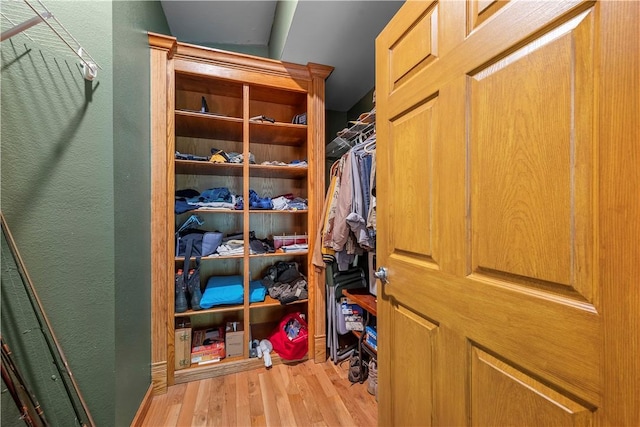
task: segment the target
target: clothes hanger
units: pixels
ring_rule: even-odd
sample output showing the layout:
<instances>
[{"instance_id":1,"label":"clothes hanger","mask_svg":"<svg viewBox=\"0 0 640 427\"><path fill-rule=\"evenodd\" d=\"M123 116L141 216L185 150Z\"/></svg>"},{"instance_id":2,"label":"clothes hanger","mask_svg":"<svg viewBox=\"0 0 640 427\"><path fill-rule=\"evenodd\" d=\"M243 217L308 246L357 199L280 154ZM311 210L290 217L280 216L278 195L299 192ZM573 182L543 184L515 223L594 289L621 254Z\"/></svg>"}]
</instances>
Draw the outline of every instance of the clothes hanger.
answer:
<instances>
[{"instance_id":1,"label":"clothes hanger","mask_svg":"<svg viewBox=\"0 0 640 427\"><path fill-rule=\"evenodd\" d=\"M376 139L374 138L373 140L367 143L362 147L363 151L370 154L375 152L376 148Z\"/></svg>"}]
</instances>

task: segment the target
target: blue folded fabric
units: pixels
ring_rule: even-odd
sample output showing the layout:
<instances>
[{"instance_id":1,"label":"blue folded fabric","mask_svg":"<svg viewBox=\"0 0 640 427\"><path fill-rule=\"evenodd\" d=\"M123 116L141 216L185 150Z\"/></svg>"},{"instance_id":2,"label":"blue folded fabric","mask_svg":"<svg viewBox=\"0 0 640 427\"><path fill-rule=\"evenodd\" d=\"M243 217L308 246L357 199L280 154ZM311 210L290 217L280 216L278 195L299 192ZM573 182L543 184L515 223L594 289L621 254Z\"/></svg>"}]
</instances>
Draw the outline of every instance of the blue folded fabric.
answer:
<instances>
[{"instance_id":1,"label":"blue folded fabric","mask_svg":"<svg viewBox=\"0 0 640 427\"><path fill-rule=\"evenodd\" d=\"M200 302L200 306L205 309L220 305L238 304L242 304L244 299L243 282L242 276L238 275L230 276L213 276L208 279L205 291ZM264 301L266 294L266 289L259 280L250 282L250 302L259 302Z\"/></svg>"},{"instance_id":2,"label":"blue folded fabric","mask_svg":"<svg viewBox=\"0 0 640 427\"><path fill-rule=\"evenodd\" d=\"M250 302L261 302L265 300L267 290L265 286L263 285L261 280L250 281Z\"/></svg>"}]
</instances>

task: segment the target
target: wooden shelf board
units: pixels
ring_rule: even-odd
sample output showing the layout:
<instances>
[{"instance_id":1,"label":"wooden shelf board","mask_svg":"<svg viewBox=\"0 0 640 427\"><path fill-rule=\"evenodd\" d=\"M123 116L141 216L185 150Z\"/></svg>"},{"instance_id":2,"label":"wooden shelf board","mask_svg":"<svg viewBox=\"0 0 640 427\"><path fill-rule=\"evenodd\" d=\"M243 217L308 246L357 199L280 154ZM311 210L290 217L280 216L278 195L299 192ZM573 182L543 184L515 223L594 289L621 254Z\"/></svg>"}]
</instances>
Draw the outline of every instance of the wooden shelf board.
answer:
<instances>
[{"instance_id":1,"label":"wooden shelf board","mask_svg":"<svg viewBox=\"0 0 640 427\"><path fill-rule=\"evenodd\" d=\"M303 91L281 90L263 86L254 86L252 85L249 92L251 101L257 101L290 105L306 104L307 93Z\"/></svg>"},{"instance_id":2,"label":"wooden shelf board","mask_svg":"<svg viewBox=\"0 0 640 427\"><path fill-rule=\"evenodd\" d=\"M304 214L308 213L308 210L249 210L250 214Z\"/></svg>"},{"instance_id":3,"label":"wooden shelf board","mask_svg":"<svg viewBox=\"0 0 640 427\"><path fill-rule=\"evenodd\" d=\"M209 77L205 75L193 75L180 72L176 72L175 76L176 90L181 91L199 92L205 94L228 97L233 98L237 98L240 103L242 99L242 84L237 82L232 82L221 79Z\"/></svg>"},{"instance_id":4,"label":"wooden shelf board","mask_svg":"<svg viewBox=\"0 0 640 427\"><path fill-rule=\"evenodd\" d=\"M241 118L221 116L209 113L204 113L186 110L175 110L175 128L177 136L235 141L242 142L242 135L243 121Z\"/></svg>"},{"instance_id":5,"label":"wooden shelf board","mask_svg":"<svg viewBox=\"0 0 640 427\"><path fill-rule=\"evenodd\" d=\"M181 160L175 159L175 174L202 175L208 175L231 176L241 177L243 173L243 165L235 163L213 163L205 161Z\"/></svg>"},{"instance_id":6,"label":"wooden shelf board","mask_svg":"<svg viewBox=\"0 0 640 427\"><path fill-rule=\"evenodd\" d=\"M286 166L264 165L250 165L249 172L250 177L291 179L302 179L307 177L308 169L307 167Z\"/></svg>"},{"instance_id":7,"label":"wooden shelf board","mask_svg":"<svg viewBox=\"0 0 640 427\"><path fill-rule=\"evenodd\" d=\"M254 254L250 255L250 258L260 258L275 257L279 257L295 255L297 256L300 255L308 255L309 251L300 251L298 252L278 252L272 253L258 254Z\"/></svg>"},{"instance_id":8,"label":"wooden shelf board","mask_svg":"<svg viewBox=\"0 0 640 427\"><path fill-rule=\"evenodd\" d=\"M183 160L175 159L175 174L232 176L241 177L243 174L243 165L238 163L213 163L206 161ZM250 177L280 179L303 179L307 177L308 167L279 166L267 165L250 165Z\"/></svg>"},{"instance_id":9,"label":"wooden shelf board","mask_svg":"<svg viewBox=\"0 0 640 427\"><path fill-rule=\"evenodd\" d=\"M350 289L352 290L343 289L342 294L346 297L352 300L361 307L373 315L377 317L377 306L376 297L372 295L366 290Z\"/></svg>"},{"instance_id":10,"label":"wooden shelf board","mask_svg":"<svg viewBox=\"0 0 640 427\"><path fill-rule=\"evenodd\" d=\"M307 126L295 124L278 122L274 123L266 122L257 122L251 121L249 131L250 143L255 144L283 145L290 146L301 146L306 142L307 134Z\"/></svg>"},{"instance_id":11,"label":"wooden shelf board","mask_svg":"<svg viewBox=\"0 0 640 427\"><path fill-rule=\"evenodd\" d=\"M241 304L239 305L235 305L215 307L213 308L194 311L195 310L188 310L182 313L174 313L174 317L178 318L180 317L195 316L204 314L217 313L229 312L238 311L243 311L243 305Z\"/></svg>"},{"instance_id":12,"label":"wooden shelf board","mask_svg":"<svg viewBox=\"0 0 640 427\"><path fill-rule=\"evenodd\" d=\"M363 347L366 347L371 352L377 356L377 350L370 346L367 342L363 340L362 343Z\"/></svg>"},{"instance_id":13,"label":"wooden shelf board","mask_svg":"<svg viewBox=\"0 0 640 427\"><path fill-rule=\"evenodd\" d=\"M282 252L259 254L250 254L249 257L252 258L257 258L280 257L295 255L308 255L310 251L301 251L299 252ZM212 256L202 257L201 261L215 260L236 259L243 259L245 255L234 255L230 256ZM184 257L175 257L175 262L180 262L184 261ZM195 261L195 257L191 257L191 261Z\"/></svg>"},{"instance_id":14,"label":"wooden shelf board","mask_svg":"<svg viewBox=\"0 0 640 427\"><path fill-rule=\"evenodd\" d=\"M264 360L260 358L254 358L234 357L236 358L223 359L219 362L206 365L198 365L184 369L175 371L174 376L176 384L184 383L194 381L226 375L264 367ZM271 355L273 365L284 364L297 364L307 360L309 356L305 356L302 360L290 361L282 359L273 351Z\"/></svg>"},{"instance_id":15,"label":"wooden shelf board","mask_svg":"<svg viewBox=\"0 0 640 427\"><path fill-rule=\"evenodd\" d=\"M197 209L189 211L188 211L183 214L192 214L196 213L205 214L242 214L243 212L242 210L220 209Z\"/></svg>"},{"instance_id":16,"label":"wooden shelf board","mask_svg":"<svg viewBox=\"0 0 640 427\"><path fill-rule=\"evenodd\" d=\"M201 257L201 261L214 260L235 259L241 259L245 256L241 255L233 255L231 256L213 256ZM175 257L175 261L184 261L184 256L180 257ZM195 261L195 257L191 257L191 260Z\"/></svg>"},{"instance_id":17,"label":"wooden shelf board","mask_svg":"<svg viewBox=\"0 0 640 427\"><path fill-rule=\"evenodd\" d=\"M250 308L252 309L257 308L261 308L275 306L283 306L278 299L271 298L268 294L265 299L265 301L261 302L250 303ZM285 305L288 305L299 304L308 302L308 299L304 299L300 300L296 301Z\"/></svg>"}]
</instances>

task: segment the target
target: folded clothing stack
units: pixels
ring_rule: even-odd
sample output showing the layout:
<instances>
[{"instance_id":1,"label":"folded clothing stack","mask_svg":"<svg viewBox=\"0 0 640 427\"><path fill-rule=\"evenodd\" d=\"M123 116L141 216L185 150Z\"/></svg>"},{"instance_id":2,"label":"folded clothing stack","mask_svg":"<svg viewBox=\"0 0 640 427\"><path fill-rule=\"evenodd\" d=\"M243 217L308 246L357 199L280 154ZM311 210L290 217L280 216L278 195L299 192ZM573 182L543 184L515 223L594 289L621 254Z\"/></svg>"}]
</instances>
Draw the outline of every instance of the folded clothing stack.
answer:
<instances>
[{"instance_id":1,"label":"folded clothing stack","mask_svg":"<svg viewBox=\"0 0 640 427\"><path fill-rule=\"evenodd\" d=\"M244 298L243 277L239 275L231 275L229 276L212 276L208 279L207 284L200 303L201 308L206 309L219 305L238 304L243 304ZM249 282L249 296L250 302L259 302L264 301L266 294L266 290L261 281L258 280Z\"/></svg>"},{"instance_id":2,"label":"folded clothing stack","mask_svg":"<svg viewBox=\"0 0 640 427\"><path fill-rule=\"evenodd\" d=\"M266 287L268 292L271 297L280 301L282 305L302 299L308 298L307 282L306 277L299 272L297 263L293 262L279 261L268 269L266 274L262 280L262 284Z\"/></svg>"}]
</instances>

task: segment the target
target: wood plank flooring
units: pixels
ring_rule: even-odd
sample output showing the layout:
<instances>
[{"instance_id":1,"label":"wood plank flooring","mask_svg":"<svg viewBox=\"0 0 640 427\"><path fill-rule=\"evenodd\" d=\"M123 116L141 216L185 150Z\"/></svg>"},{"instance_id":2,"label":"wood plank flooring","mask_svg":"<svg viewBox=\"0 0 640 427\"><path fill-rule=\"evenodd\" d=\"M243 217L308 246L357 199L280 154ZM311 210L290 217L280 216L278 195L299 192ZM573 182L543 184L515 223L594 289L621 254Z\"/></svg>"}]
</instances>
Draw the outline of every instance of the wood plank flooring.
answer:
<instances>
[{"instance_id":1,"label":"wood plank flooring","mask_svg":"<svg viewBox=\"0 0 640 427\"><path fill-rule=\"evenodd\" d=\"M377 425L377 404L375 398L367 392L367 382L353 385L347 378L348 360L337 365L330 361L318 364L308 361L293 365L277 365L268 370L262 368L230 375L171 386L166 394L154 397L142 426L149 427L191 426L354 426L370 427Z\"/></svg>"}]
</instances>

